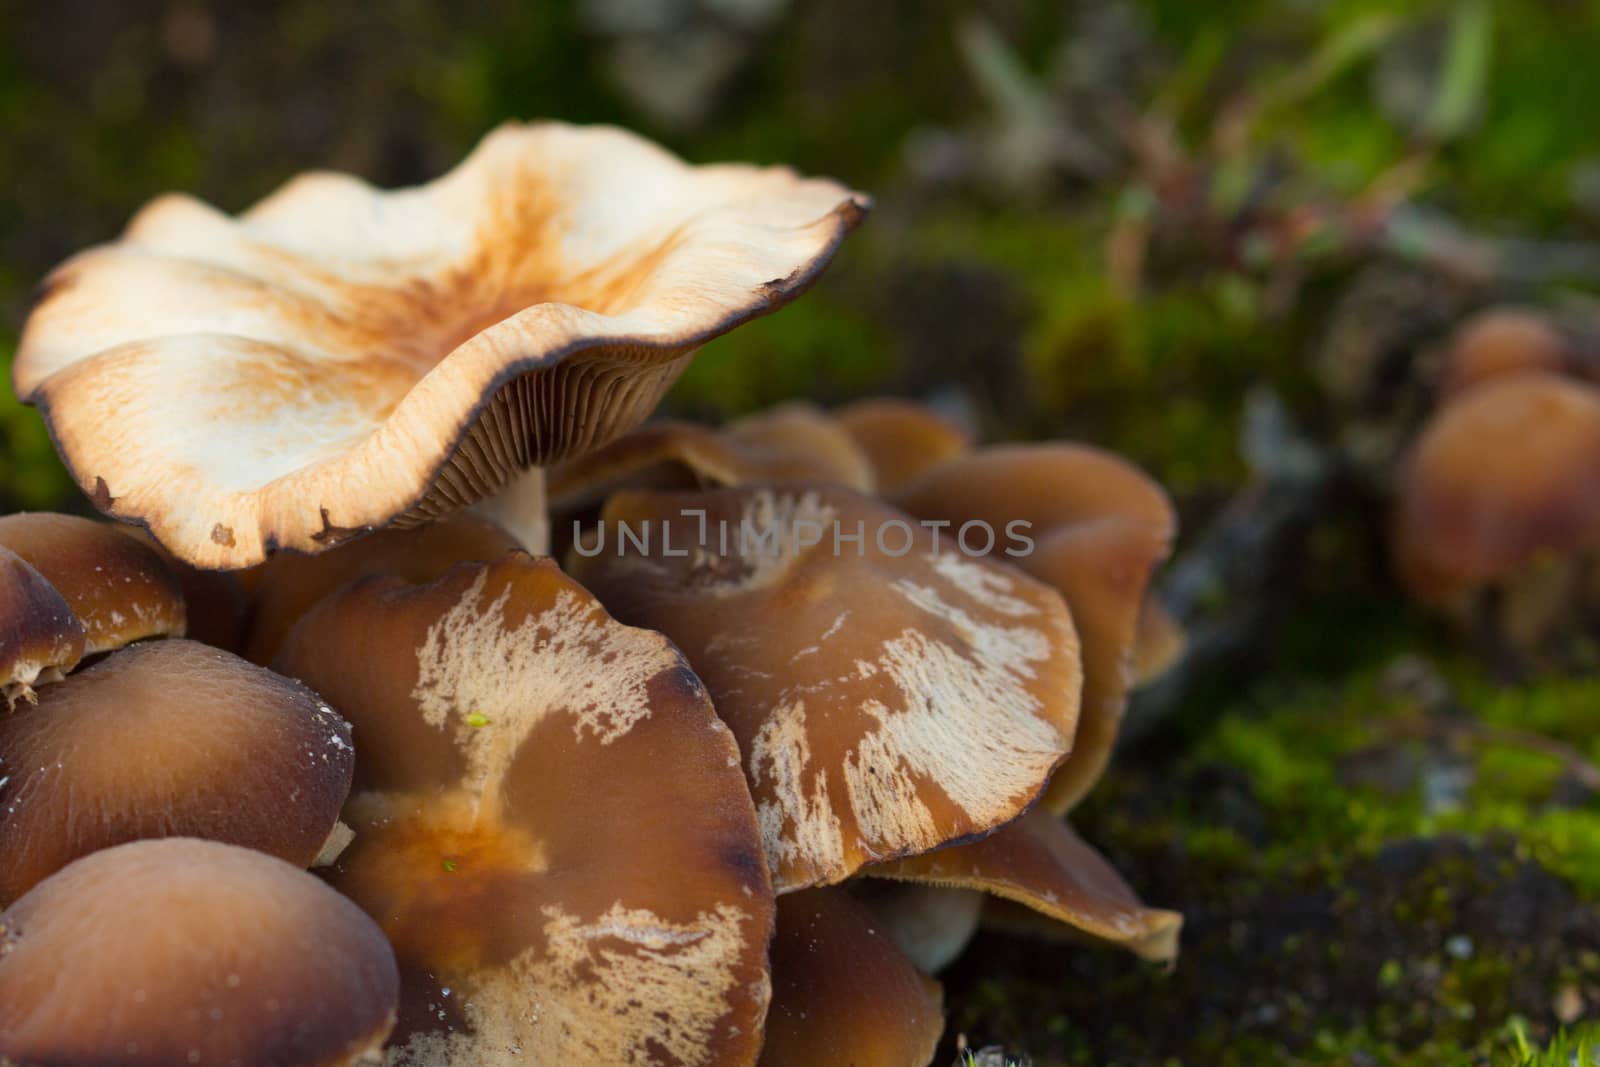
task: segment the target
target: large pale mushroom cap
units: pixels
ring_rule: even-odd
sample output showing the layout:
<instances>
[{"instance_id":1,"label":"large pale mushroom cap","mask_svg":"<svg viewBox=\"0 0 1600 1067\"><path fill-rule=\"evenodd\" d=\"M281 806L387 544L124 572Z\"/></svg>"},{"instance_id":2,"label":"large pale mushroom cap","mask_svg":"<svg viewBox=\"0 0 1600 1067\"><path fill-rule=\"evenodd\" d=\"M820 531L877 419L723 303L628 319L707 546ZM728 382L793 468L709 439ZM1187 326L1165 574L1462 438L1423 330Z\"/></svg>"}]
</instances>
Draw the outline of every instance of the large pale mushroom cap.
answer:
<instances>
[{"instance_id":1,"label":"large pale mushroom cap","mask_svg":"<svg viewBox=\"0 0 1600 1067\"><path fill-rule=\"evenodd\" d=\"M718 712L739 739L775 884L780 892L843 880L865 863L921 851L991 829L1015 817L1034 799L1072 744L1080 685L1078 641L1061 597L1048 586L987 560L967 558L895 509L841 487L817 485L681 493L629 492L612 497L602 517L606 540L574 554L572 568L619 618L666 632L683 650L712 693ZM647 550L622 539L624 528L652 537Z\"/></svg>"},{"instance_id":2,"label":"large pale mushroom cap","mask_svg":"<svg viewBox=\"0 0 1600 1067\"><path fill-rule=\"evenodd\" d=\"M621 129L539 124L497 129L453 172L422 187L383 193L351 177L321 173L303 176L235 219L180 195L158 199L138 215L118 242L82 253L52 274L25 330L12 375L18 395L41 408L68 467L102 511L146 525L175 554L200 566L239 569L281 547L311 553L391 520L423 521L493 494L519 472L604 443L645 418L700 344L799 294L866 210L866 199L830 181L800 178L787 169L726 165L693 167Z\"/></svg>"},{"instance_id":3,"label":"large pale mushroom cap","mask_svg":"<svg viewBox=\"0 0 1600 1067\"><path fill-rule=\"evenodd\" d=\"M356 791L344 814L358 834L330 878L383 925L399 956L405 988L391 1064L443 1065L672 1063L684 1067L727 1067L754 1061L770 990L766 958L775 907L734 739L717 719L703 687L666 637L618 624L553 562L516 553L492 564L462 564L433 584L413 586L393 577L371 577L327 596L290 632L276 666L315 685L353 721L358 739Z\"/></svg>"}]
</instances>

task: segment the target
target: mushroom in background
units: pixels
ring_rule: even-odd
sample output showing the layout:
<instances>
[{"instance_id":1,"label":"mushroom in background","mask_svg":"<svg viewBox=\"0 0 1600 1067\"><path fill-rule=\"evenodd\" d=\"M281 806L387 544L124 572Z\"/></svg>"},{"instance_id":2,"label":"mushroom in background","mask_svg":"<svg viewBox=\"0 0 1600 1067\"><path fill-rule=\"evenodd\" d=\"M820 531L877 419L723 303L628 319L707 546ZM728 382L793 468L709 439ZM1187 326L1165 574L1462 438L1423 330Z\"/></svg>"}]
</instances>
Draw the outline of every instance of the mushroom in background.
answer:
<instances>
[{"instance_id":1,"label":"mushroom in background","mask_svg":"<svg viewBox=\"0 0 1600 1067\"><path fill-rule=\"evenodd\" d=\"M480 502L535 552L547 544L541 468L605 444L646 418L701 344L803 292L868 208L866 198L828 180L799 178L791 170L728 164L692 167L624 130L546 123L497 129L453 172L423 187L382 193L347 175L304 174L235 219L186 196L163 196L139 212L119 241L80 254L56 269L28 320L12 372L17 395L42 409L68 468L101 511L143 525L177 557L202 568L248 568L281 548L313 554L383 525L423 523Z\"/></svg>"},{"instance_id":2,"label":"mushroom in background","mask_svg":"<svg viewBox=\"0 0 1600 1067\"><path fill-rule=\"evenodd\" d=\"M1403 584L1418 599L1526 655L1549 643L1575 611L1593 610L1596 596L1591 578L1600 548L1600 387L1536 370L1491 378L1449 399L1422 431L1402 462L1392 547L1396 570Z\"/></svg>"},{"instance_id":3,"label":"mushroom in background","mask_svg":"<svg viewBox=\"0 0 1600 1067\"><path fill-rule=\"evenodd\" d=\"M831 416L854 440L867 457L872 469L875 488L880 494L895 491L936 467L969 451L973 444L966 432L926 406L898 398L878 397L856 401L834 410Z\"/></svg>"},{"instance_id":4,"label":"mushroom in background","mask_svg":"<svg viewBox=\"0 0 1600 1067\"><path fill-rule=\"evenodd\" d=\"M1575 369L1573 348L1567 337L1551 318L1536 310L1511 307L1493 307L1470 317L1455 331L1448 344L1439 389L1441 396L1450 398L1491 379L1526 373L1566 374Z\"/></svg>"},{"instance_id":5,"label":"mushroom in background","mask_svg":"<svg viewBox=\"0 0 1600 1067\"><path fill-rule=\"evenodd\" d=\"M92 1064L102 1067L190 1064L199 1067L333 1067L374 1062L395 1018L399 981L393 956L378 927L353 904L295 866L249 849L183 838L120 845L76 861L37 885L0 914L0 1061L9 1064Z\"/></svg>"},{"instance_id":6,"label":"mushroom in background","mask_svg":"<svg viewBox=\"0 0 1600 1067\"><path fill-rule=\"evenodd\" d=\"M414 585L393 576L366 578L323 599L288 635L275 666L317 687L352 719L358 738L355 790L345 815L358 834L329 877L383 926L399 957L404 993L390 1061L399 1064L606 1063L750 1064L756 1056L770 991L766 953L773 922L772 892L734 738L716 717L703 686L665 636L619 624L552 562L516 553L492 563L463 563L432 584Z\"/></svg>"},{"instance_id":7,"label":"mushroom in background","mask_svg":"<svg viewBox=\"0 0 1600 1067\"><path fill-rule=\"evenodd\" d=\"M99 850L142 838L197 837L250 847L305 868L314 863L333 834L352 779L353 753L350 726L305 686L250 664L229 653L182 639L132 645L39 691L36 702L0 715L0 882L0 907L74 860Z\"/></svg>"}]
</instances>

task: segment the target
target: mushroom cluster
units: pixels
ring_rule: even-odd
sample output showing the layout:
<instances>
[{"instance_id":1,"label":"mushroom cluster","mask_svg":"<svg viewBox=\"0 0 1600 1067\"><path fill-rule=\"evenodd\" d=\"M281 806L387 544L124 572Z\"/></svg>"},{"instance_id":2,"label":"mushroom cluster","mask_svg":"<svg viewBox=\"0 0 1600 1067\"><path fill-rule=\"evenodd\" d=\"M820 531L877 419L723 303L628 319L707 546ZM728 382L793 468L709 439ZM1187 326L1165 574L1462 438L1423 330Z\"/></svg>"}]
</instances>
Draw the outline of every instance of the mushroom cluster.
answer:
<instances>
[{"instance_id":1,"label":"mushroom cluster","mask_svg":"<svg viewBox=\"0 0 1600 1067\"><path fill-rule=\"evenodd\" d=\"M861 194L780 168L687 165L624 131L543 124L497 130L454 172L422 188L382 193L346 176L307 175L235 219L183 197L157 200L112 244L80 254L52 275L26 329L14 372L16 391L42 410L68 466L97 508L143 528L134 535L81 519L44 538L0 519L0 649L11 713L0 713L0 853L0 987L0 1062L323 1064L381 1053L389 1064L926 1065L944 1028L936 972L986 917L1173 958L1180 917L1148 907L1062 818L1105 768L1129 684L1171 661L1182 639L1146 592L1174 532L1162 490L1118 457L1072 444L984 448L920 405L876 399L831 412L791 405L719 428L644 421L699 345L803 291L867 207ZM40 959L54 957L83 981L40 985ZM138 906L94 896L108 882L138 890ZM238 1019L195 1037L194 1021ZM114 538L120 570L98 568Z\"/></svg>"},{"instance_id":2,"label":"mushroom cluster","mask_svg":"<svg viewBox=\"0 0 1600 1067\"><path fill-rule=\"evenodd\" d=\"M1576 614L1600 611L1600 374L1582 358L1576 339L1539 311L1493 309L1465 322L1450 341L1440 381L1440 404L1402 459L1393 545L1396 572L1414 596L1523 656L1538 650Z\"/></svg>"}]
</instances>

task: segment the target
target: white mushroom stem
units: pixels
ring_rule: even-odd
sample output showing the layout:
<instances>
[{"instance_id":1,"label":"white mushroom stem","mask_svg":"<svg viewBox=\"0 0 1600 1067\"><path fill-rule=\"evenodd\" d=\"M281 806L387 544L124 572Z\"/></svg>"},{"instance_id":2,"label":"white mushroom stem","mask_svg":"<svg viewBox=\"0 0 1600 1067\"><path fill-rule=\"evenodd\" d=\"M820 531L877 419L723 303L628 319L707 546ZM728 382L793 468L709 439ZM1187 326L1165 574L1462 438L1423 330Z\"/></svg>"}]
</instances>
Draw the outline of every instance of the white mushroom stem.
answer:
<instances>
[{"instance_id":1,"label":"white mushroom stem","mask_svg":"<svg viewBox=\"0 0 1600 1067\"><path fill-rule=\"evenodd\" d=\"M336 822L316 857L310 865L314 868L332 866L343 852L354 839L355 835L354 830L341 820Z\"/></svg>"},{"instance_id":2,"label":"white mushroom stem","mask_svg":"<svg viewBox=\"0 0 1600 1067\"><path fill-rule=\"evenodd\" d=\"M529 553L537 556L548 555L550 548L550 523L546 502L544 469L534 466L524 471L493 496L479 501L475 509L497 523L520 542Z\"/></svg>"}]
</instances>

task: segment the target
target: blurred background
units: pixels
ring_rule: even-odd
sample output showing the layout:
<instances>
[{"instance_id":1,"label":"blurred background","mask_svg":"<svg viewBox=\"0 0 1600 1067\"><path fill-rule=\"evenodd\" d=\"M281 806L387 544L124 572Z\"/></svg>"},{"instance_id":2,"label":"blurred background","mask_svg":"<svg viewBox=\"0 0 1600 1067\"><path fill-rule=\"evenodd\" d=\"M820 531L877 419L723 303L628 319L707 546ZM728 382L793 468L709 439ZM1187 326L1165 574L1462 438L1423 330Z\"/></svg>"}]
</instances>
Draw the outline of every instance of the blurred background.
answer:
<instances>
[{"instance_id":1,"label":"blurred background","mask_svg":"<svg viewBox=\"0 0 1600 1067\"><path fill-rule=\"evenodd\" d=\"M1574 375L1600 381L1600 4L1589 0L608 0L251 4L0 0L0 362L7 366L34 286L64 256L114 235L143 201L177 188L236 212L302 169L339 168L389 186L435 177L502 119L547 117L628 125L695 160L781 161L873 192L877 209L810 296L707 347L667 402L674 413L712 420L801 397L824 405L877 392L925 398L995 440L1067 436L1122 451L1170 486L1186 529L1161 594L1190 631L1190 655L1131 708L1126 758L1091 800L1081 826L1151 902L1188 913L1184 960L1169 974L1111 955L986 935L950 975L951 1037L1052 1063L1515 1063L1600 1009L1600 705L1593 601L1564 605L1534 636L1489 632L1414 605L1395 581L1388 542L1402 457L1438 403L1440 370L1463 323L1486 308L1527 308L1559 337ZM37 416L0 394L0 510L81 507Z\"/></svg>"}]
</instances>

